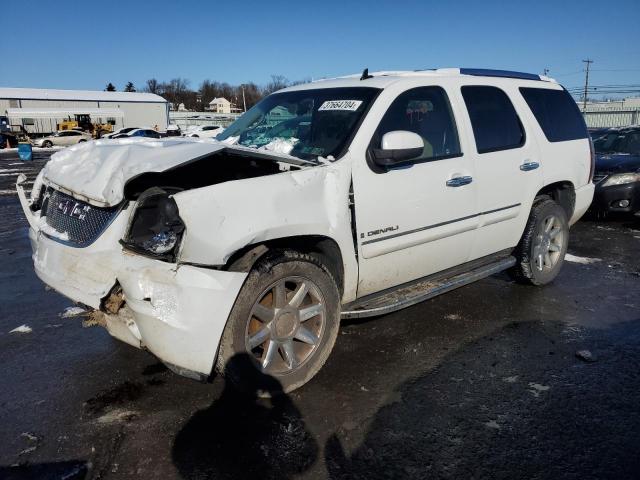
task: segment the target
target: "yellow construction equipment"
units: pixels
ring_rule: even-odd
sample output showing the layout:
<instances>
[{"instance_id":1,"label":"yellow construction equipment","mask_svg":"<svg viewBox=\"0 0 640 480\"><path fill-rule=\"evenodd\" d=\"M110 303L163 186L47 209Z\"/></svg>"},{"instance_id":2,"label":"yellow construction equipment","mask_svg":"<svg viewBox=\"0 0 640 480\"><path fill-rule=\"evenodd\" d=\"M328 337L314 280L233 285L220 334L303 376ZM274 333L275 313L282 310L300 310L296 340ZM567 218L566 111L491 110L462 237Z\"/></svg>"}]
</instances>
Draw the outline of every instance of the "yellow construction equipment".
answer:
<instances>
[{"instance_id":1,"label":"yellow construction equipment","mask_svg":"<svg viewBox=\"0 0 640 480\"><path fill-rule=\"evenodd\" d=\"M113 132L113 126L109 123L102 124L98 123L95 124L91 122L90 114L74 114L74 120L71 120L71 115L65 120L57 124L57 130L60 131L76 129L91 133L94 138L98 138L105 134Z\"/></svg>"}]
</instances>

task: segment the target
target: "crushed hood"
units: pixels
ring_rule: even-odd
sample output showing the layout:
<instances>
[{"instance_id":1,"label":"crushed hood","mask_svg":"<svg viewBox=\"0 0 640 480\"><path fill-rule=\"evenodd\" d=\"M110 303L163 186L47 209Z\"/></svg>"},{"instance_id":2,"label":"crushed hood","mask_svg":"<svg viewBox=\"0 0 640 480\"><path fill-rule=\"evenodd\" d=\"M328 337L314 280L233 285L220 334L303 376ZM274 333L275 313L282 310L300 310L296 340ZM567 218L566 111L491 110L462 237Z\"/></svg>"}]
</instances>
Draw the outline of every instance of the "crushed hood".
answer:
<instances>
[{"instance_id":1,"label":"crushed hood","mask_svg":"<svg viewBox=\"0 0 640 480\"><path fill-rule=\"evenodd\" d=\"M111 206L120 203L123 198L123 187L128 180L142 173L149 172L160 172L196 158L219 151L228 146L208 140L174 138L156 140L138 139L97 140L72 146L54 154L43 170L45 181L69 191L77 196L83 197L100 206Z\"/></svg>"}]
</instances>

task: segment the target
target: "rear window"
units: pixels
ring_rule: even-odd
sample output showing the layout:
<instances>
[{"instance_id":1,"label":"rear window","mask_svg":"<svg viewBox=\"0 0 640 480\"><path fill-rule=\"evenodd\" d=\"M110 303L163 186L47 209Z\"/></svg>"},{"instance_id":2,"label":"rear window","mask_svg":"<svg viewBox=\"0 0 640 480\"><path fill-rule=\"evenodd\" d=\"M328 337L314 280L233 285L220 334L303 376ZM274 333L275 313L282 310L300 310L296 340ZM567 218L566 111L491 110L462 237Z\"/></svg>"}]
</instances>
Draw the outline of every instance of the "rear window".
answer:
<instances>
[{"instance_id":1,"label":"rear window","mask_svg":"<svg viewBox=\"0 0 640 480\"><path fill-rule=\"evenodd\" d=\"M521 123L514 107L505 92L498 88L486 86L464 86L461 90L470 117L478 154L485 153L521 147L525 140L525 134Z\"/></svg>"},{"instance_id":2,"label":"rear window","mask_svg":"<svg viewBox=\"0 0 640 480\"><path fill-rule=\"evenodd\" d=\"M557 142L588 138L588 132L581 114L576 103L565 90L556 90L522 87L520 91L537 120L548 141Z\"/></svg>"}]
</instances>

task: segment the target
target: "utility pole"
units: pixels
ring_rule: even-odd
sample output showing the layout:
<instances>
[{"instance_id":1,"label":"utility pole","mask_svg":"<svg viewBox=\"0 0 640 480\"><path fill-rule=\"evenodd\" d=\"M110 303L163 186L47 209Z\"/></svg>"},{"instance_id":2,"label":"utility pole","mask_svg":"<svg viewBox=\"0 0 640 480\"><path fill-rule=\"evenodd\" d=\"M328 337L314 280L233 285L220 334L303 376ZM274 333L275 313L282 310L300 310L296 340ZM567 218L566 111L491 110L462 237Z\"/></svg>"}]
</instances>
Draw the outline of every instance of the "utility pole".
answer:
<instances>
[{"instance_id":1,"label":"utility pole","mask_svg":"<svg viewBox=\"0 0 640 480\"><path fill-rule=\"evenodd\" d=\"M244 112L246 112L246 101L245 97L244 84L241 85L242 91L243 104Z\"/></svg>"},{"instance_id":2,"label":"utility pole","mask_svg":"<svg viewBox=\"0 0 640 480\"><path fill-rule=\"evenodd\" d=\"M585 75L585 84L584 88L583 105L583 113L586 109L586 106L588 98L588 88L589 76L590 64L593 63L593 60L587 59L586 60L582 60L582 62L586 64Z\"/></svg>"}]
</instances>

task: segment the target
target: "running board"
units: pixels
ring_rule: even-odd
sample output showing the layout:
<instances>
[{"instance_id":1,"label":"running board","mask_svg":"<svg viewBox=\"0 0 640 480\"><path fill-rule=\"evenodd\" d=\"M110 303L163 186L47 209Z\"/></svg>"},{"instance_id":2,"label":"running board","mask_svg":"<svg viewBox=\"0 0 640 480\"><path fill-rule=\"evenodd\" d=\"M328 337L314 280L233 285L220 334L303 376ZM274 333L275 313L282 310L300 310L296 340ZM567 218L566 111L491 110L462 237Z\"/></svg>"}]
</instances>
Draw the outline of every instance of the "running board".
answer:
<instances>
[{"instance_id":1,"label":"running board","mask_svg":"<svg viewBox=\"0 0 640 480\"><path fill-rule=\"evenodd\" d=\"M463 273L454 273L450 276L443 277L437 274L387 290L381 293L370 295L344 306L345 310L341 312L341 318L361 318L387 314L419 303L439 295L500 272L515 265L516 260L512 255L473 268Z\"/></svg>"}]
</instances>

